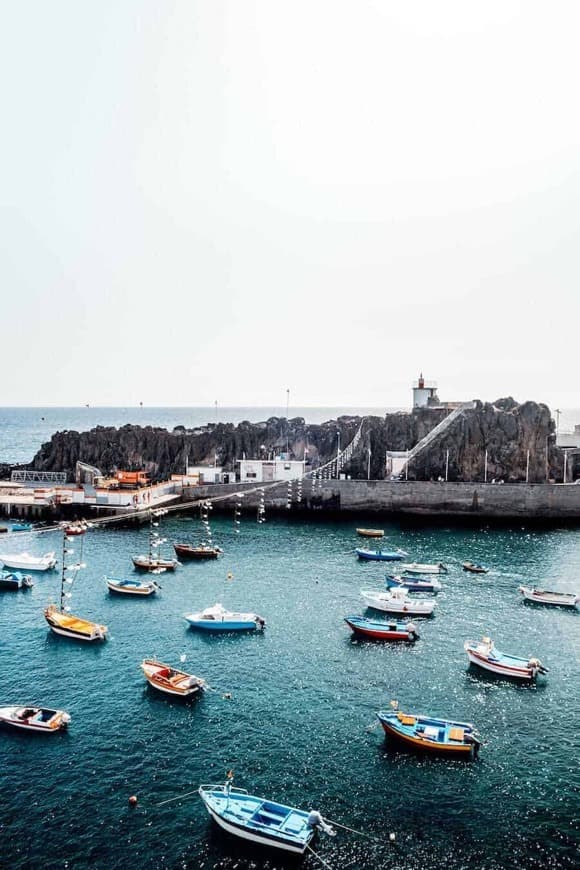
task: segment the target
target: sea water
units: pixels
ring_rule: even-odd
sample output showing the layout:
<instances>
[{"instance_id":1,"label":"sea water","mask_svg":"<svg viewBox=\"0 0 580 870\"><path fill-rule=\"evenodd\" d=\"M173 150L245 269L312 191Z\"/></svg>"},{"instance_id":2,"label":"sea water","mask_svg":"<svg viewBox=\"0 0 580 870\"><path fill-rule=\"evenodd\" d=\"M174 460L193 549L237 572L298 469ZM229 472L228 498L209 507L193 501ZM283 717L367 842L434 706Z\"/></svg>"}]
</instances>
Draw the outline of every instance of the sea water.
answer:
<instances>
[{"instance_id":1,"label":"sea water","mask_svg":"<svg viewBox=\"0 0 580 870\"><path fill-rule=\"evenodd\" d=\"M384 524L389 546L403 546L412 561L443 561L449 565L432 619L415 619L421 637L413 646L354 641L343 617L364 612L359 588L383 589L386 564L356 561L355 521L296 518L290 512L259 525L254 514L244 514L238 535L230 514L211 515L213 539L225 552L217 561L189 563L157 578L163 589L146 599L108 594L102 575L134 576L130 557L147 549L148 528L94 528L70 544L87 567L79 573L69 602L74 613L109 625L110 640L90 645L51 635L41 611L60 589L58 572L38 574L32 591L0 594L0 705L34 703L68 710L73 717L67 733L40 736L0 729L2 809L0 816L0 866L9 868L238 868L281 868L291 865L284 857L248 849L213 826L195 791L200 783L220 783L233 768L236 785L273 800L306 809L317 808L324 816L366 833L366 838L340 830L335 838L317 837L314 848L331 868L447 868L570 868L575 866L580 786L578 758L580 613L525 604L517 589L522 581L563 590L577 588L580 571L580 531ZM390 709L390 700L398 700L401 710L473 722L484 740L478 759L472 762L412 754L391 744L377 725L376 710ZM518 685L469 668L462 642L487 634L507 653L540 657L551 671L532 685ZM212 636L190 630L182 614L219 602L232 609L256 611L268 621L263 634ZM207 679L211 690L189 702L174 700L148 686L138 665L151 656ZM61 547L61 535L20 533L0 542L3 549L26 549L37 554ZM161 530L170 541L197 541L203 533L199 517L164 517ZM489 565L489 575L469 575L460 568L466 558ZM356 525L377 526L377 518L360 516ZM306 869L323 866L311 854L304 859ZM136 808L128 805L130 795L139 797Z\"/></svg>"}]
</instances>

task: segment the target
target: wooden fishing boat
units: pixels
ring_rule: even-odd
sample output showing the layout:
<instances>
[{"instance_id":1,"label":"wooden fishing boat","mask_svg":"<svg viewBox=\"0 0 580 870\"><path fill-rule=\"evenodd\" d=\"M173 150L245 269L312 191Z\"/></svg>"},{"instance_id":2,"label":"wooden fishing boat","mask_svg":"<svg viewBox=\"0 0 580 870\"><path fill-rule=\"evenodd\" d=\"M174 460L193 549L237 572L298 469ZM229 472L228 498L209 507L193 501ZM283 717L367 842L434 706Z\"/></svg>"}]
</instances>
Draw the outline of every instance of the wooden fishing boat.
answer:
<instances>
[{"instance_id":1,"label":"wooden fishing boat","mask_svg":"<svg viewBox=\"0 0 580 870\"><path fill-rule=\"evenodd\" d=\"M566 593L537 589L532 587L520 586L519 590L526 600L539 604L551 606L568 607L575 608L580 602L580 596L575 593Z\"/></svg>"},{"instance_id":2,"label":"wooden fishing boat","mask_svg":"<svg viewBox=\"0 0 580 870\"><path fill-rule=\"evenodd\" d=\"M467 571L473 573L487 573L490 571L487 567L474 563L470 561L465 561L462 566L464 571Z\"/></svg>"},{"instance_id":3,"label":"wooden fishing boat","mask_svg":"<svg viewBox=\"0 0 580 870\"><path fill-rule=\"evenodd\" d=\"M524 658L502 653L495 646L492 640L488 637L484 637L481 642L465 641L464 646L469 662L483 669L502 676L522 680L531 681L539 674L546 674L549 669L545 667L539 659L532 657Z\"/></svg>"},{"instance_id":4,"label":"wooden fishing boat","mask_svg":"<svg viewBox=\"0 0 580 870\"><path fill-rule=\"evenodd\" d=\"M361 589L360 592L367 606L371 608L387 612L398 613L404 613L410 615L422 615L426 616L432 614L436 604L435 599L416 599L409 596L406 590L400 589L395 589L385 592L377 592L373 590L365 590Z\"/></svg>"},{"instance_id":5,"label":"wooden fishing boat","mask_svg":"<svg viewBox=\"0 0 580 870\"><path fill-rule=\"evenodd\" d=\"M25 522L23 523L13 523L11 529L12 533L13 532L32 531L33 527L32 523Z\"/></svg>"},{"instance_id":6,"label":"wooden fishing boat","mask_svg":"<svg viewBox=\"0 0 580 870\"><path fill-rule=\"evenodd\" d=\"M57 561L54 552L49 552L41 556L34 556L26 552L16 554L0 554L0 561L5 567L17 570L30 571L45 571L53 569L56 565Z\"/></svg>"},{"instance_id":7,"label":"wooden fishing boat","mask_svg":"<svg viewBox=\"0 0 580 870\"><path fill-rule=\"evenodd\" d=\"M77 536L85 534L87 527L88 527L86 523L79 522L75 522L68 525L64 527L65 534L69 537Z\"/></svg>"},{"instance_id":8,"label":"wooden fishing boat","mask_svg":"<svg viewBox=\"0 0 580 870\"><path fill-rule=\"evenodd\" d=\"M180 697L189 697L205 689L207 684L200 678L177 669L153 659L146 659L140 664L147 682L156 689L167 694Z\"/></svg>"},{"instance_id":9,"label":"wooden fishing boat","mask_svg":"<svg viewBox=\"0 0 580 870\"><path fill-rule=\"evenodd\" d=\"M395 738L405 746L430 753L437 753L455 757L473 758L477 755L481 741L472 723L458 722L419 715L407 714L397 710L391 711L378 711L377 716L387 736Z\"/></svg>"},{"instance_id":10,"label":"wooden fishing boat","mask_svg":"<svg viewBox=\"0 0 580 870\"><path fill-rule=\"evenodd\" d=\"M74 553L67 545L70 538L63 532L62 567L60 589L60 601L58 606L51 603L44 609L44 616L50 628L55 634L76 640L89 641L105 640L108 631L107 626L85 619L71 613L67 602L71 595L71 591L79 571L85 567L84 563L70 563L67 558Z\"/></svg>"},{"instance_id":11,"label":"wooden fishing boat","mask_svg":"<svg viewBox=\"0 0 580 870\"><path fill-rule=\"evenodd\" d=\"M203 544L196 546L185 544L174 543L174 548L177 556L181 559L195 560L216 559L223 551L219 547Z\"/></svg>"},{"instance_id":12,"label":"wooden fishing boat","mask_svg":"<svg viewBox=\"0 0 580 870\"><path fill-rule=\"evenodd\" d=\"M230 780L223 785L200 785L199 794L210 816L217 825L230 834L260 845L299 855L303 855L318 829L324 830L333 837L335 832L316 811L308 812L248 794L247 790L233 787Z\"/></svg>"},{"instance_id":13,"label":"wooden fishing boat","mask_svg":"<svg viewBox=\"0 0 580 870\"><path fill-rule=\"evenodd\" d=\"M132 558L135 569L146 571L152 573L162 573L166 571L174 571L180 564L178 560L174 559L168 559L153 557L150 558L148 555L140 555Z\"/></svg>"},{"instance_id":14,"label":"wooden fishing boat","mask_svg":"<svg viewBox=\"0 0 580 870\"><path fill-rule=\"evenodd\" d=\"M420 575L412 576L400 576L386 575L386 584L387 588L402 588L408 591L421 592L430 592L435 593L442 589L442 583L436 579L419 579Z\"/></svg>"},{"instance_id":15,"label":"wooden fishing boat","mask_svg":"<svg viewBox=\"0 0 580 870\"><path fill-rule=\"evenodd\" d=\"M132 558L135 569L157 574L167 571L174 571L180 564L177 559L165 558L161 557L160 548L166 542L166 538L161 538L157 530L159 525L159 517L166 513L166 510L159 509L149 511L149 538L148 553L139 555Z\"/></svg>"},{"instance_id":16,"label":"wooden fishing boat","mask_svg":"<svg viewBox=\"0 0 580 870\"><path fill-rule=\"evenodd\" d=\"M384 622L376 620L372 620L359 616L348 616L343 619L351 629L355 635L368 639L386 641L401 641L414 642L419 636L416 630L416 626L411 622Z\"/></svg>"},{"instance_id":17,"label":"wooden fishing boat","mask_svg":"<svg viewBox=\"0 0 580 870\"><path fill-rule=\"evenodd\" d=\"M64 711L42 708L34 706L8 706L0 708L0 722L22 730L33 731L37 733L55 733L66 728L71 720L71 715Z\"/></svg>"},{"instance_id":18,"label":"wooden fishing boat","mask_svg":"<svg viewBox=\"0 0 580 870\"><path fill-rule=\"evenodd\" d=\"M373 538L379 538L384 536L384 530L380 529L375 529L357 528L356 531L359 536Z\"/></svg>"},{"instance_id":19,"label":"wooden fishing boat","mask_svg":"<svg viewBox=\"0 0 580 870\"><path fill-rule=\"evenodd\" d=\"M266 624L265 620L254 612L236 612L226 610L219 602L215 605L197 613L187 614L184 617L191 627L202 630L213 632L244 631L250 631L263 630Z\"/></svg>"},{"instance_id":20,"label":"wooden fishing boat","mask_svg":"<svg viewBox=\"0 0 580 870\"><path fill-rule=\"evenodd\" d=\"M445 564L441 563L436 563L432 564L426 563L404 563L400 568L407 574L441 574L448 573L448 570Z\"/></svg>"},{"instance_id":21,"label":"wooden fishing boat","mask_svg":"<svg viewBox=\"0 0 580 870\"><path fill-rule=\"evenodd\" d=\"M106 576L105 579L109 591L115 593L142 596L148 596L156 593L160 586L154 581L141 581L134 579L123 579L113 578Z\"/></svg>"},{"instance_id":22,"label":"wooden fishing boat","mask_svg":"<svg viewBox=\"0 0 580 870\"><path fill-rule=\"evenodd\" d=\"M8 527L4 526L0 526L0 533L8 533L9 530Z\"/></svg>"},{"instance_id":23,"label":"wooden fishing boat","mask_svg":"<svg viewBox=\"0 0 580 870\"><path fill-rule=\"evenodd\" d=\"M16 571L12 572L0 571L0 589L9 590L18 590L24 588L31 588L34 584L31 576Z\"/></svg>"},{"instance_id":24,"label":"wooden fishing boat","mask_svg":"<svg viewBox=\"0 0 580 870\"><path fill-rule=\"evenodd\" d=\"M47 622L53 632L59 635L79 640L88 641L105 640L108 630L107 626L79 617L67 612L60 611L56 605L50 604L44 611L44 615Z\"/></svg>"},{"instance_id":25,"label":"wooden fishing boat","mask_svg":"<svg viewBox=\"0 0 580 870\"><path fill-rule=\"evenodd\" d=\"M409 554L404 551L399 549L392 551L372 550L360 548L355 549L356 554L360 560L379 561L397 561L401 560Z\"/></svg>"}]
</instances>

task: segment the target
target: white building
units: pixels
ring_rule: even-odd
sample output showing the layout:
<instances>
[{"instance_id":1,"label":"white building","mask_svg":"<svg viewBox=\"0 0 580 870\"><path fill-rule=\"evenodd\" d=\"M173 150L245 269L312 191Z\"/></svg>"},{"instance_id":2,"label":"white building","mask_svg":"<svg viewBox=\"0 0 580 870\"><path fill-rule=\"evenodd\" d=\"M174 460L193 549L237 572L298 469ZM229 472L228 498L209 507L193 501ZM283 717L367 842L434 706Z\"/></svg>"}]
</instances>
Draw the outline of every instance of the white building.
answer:
<instances>
[{"instance_id":1,"label":"white building","mask_svg":"<svg viewBox=\"0 0 580 870\"><path fill-rule=\"evenodd\" d=\"M422 372L416 383L413 384L413 408L423 408L434 404L438 404L439 400L437 394L437 385L435 381L425 382Z\"/></svg>"},{"instance_id":2,"label":"white building","mask_svg":"<svg viewBox=\"0 0 580 870\"><path fill-rule=\"evenodd\" d=\"M188 485L198 485L219 483L223 482L222 467L214 466L188 466L186 476Z\"/></svg>"},{"instance_id":3,"label":"white building","mask_svg":"<svg viewBox=\"0 0 580 870\"><path fill-rule=\"evenodd\" d=\"M239 482L254 482L258 483L298 479L304 475L305 469L305 460L289 460L281 457L277 457L271 460L238 460L239 470Z\"/></svg>"}]
</instances>

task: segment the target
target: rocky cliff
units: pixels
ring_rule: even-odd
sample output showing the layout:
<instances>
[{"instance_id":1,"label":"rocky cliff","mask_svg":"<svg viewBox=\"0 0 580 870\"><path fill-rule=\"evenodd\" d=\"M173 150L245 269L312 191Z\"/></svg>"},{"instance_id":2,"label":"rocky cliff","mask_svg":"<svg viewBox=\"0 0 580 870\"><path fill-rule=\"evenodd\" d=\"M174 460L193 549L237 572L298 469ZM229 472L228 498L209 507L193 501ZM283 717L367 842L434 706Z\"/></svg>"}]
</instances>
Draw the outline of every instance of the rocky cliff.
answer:
<instances>
[{"instance_id":1,"label":"rocky cliff","mask_svg":"<svg viewBox=\"0 0 580 870\"><path fill-rule=\"evenodd\" d=\"M165 429L127 425L119 429L100 427L82 433L70 431L58 432L38 452L30 466L36 470L67 471L72 480L78 459L109 474L117 469L145 469L156 479L163 479L174 473L183 473L186 465L213 465L215 461L226 470L235 470L236 458L265 458L288 450L293 458L302 459L306 455L313 468L330 460L336 455L339 434L342 448L351 441L360 424L359 417L344 417L318 425L306 424L303 418L286 419L273 417L265 422L211 425L193 430L177 427L171 432ZM408 477L415 480L435 480L445 476L446 457L449 450L449 481L483 481L486 450L488 480L525 481L529 450L529 482L544 482L547 477L562 479L562 452L555 447L555 428L548 406L532 402L519 404L510 398L491 403L476 402L472 409L464 411L409 464ZM365 418L358 449L342 472L358 479L367 478L370 449L370 475L373 480L385 477L385 454L387 450L402 451L413 448L449 413L444 409L422 409L412 412ZM569 468L572 477L573 466L571 461Z\"/></svg>"}]
</instances>

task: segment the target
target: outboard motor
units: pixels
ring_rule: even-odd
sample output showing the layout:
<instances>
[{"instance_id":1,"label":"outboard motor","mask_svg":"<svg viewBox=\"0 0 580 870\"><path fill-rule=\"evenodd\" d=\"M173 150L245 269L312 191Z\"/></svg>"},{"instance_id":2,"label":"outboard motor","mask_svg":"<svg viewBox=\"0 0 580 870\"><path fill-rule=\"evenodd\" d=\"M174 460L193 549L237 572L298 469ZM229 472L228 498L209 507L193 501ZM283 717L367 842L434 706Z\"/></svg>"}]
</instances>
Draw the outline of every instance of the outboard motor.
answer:
<instances>
[{"instance_id":1,"label":"outboard motor","mask_svg":"<svg viewBox=\"0 0 580 870\"><path fill-rule=\"evenodd\" d=\"M308 826L314 828L319 828L330 836L336 836L336 831L324 820L319 812L315 810L311 810L308 817L307 822Z\"/></svg>"},{"instance_id":2,"label":"outboard motor","mask_svg":"<svg viewBox=\"0 0 580 870\"><path fill-rule=\"evenodd\" d=\"M408 640L415 640L419 638L416 628L416 624L409 622L406 626L408 634Z\"/></svg>"}]
</instances>

